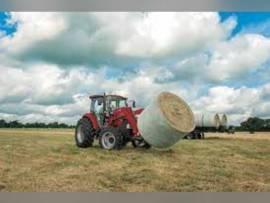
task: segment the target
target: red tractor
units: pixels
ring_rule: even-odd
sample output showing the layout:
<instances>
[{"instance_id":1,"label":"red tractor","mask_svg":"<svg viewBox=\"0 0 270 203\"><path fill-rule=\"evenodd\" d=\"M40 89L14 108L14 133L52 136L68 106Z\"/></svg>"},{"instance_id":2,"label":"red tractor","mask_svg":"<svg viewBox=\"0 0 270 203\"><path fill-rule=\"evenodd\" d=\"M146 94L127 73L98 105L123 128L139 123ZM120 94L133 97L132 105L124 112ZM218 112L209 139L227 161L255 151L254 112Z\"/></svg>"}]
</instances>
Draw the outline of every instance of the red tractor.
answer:
<instances>
[{"instance_id":1,"label":"red tractor","mask_svg":"<svg viewBox=\"0 0 270 203\"><path fill-rule=\"evenodd\" d=\"M120 149L125 146L128 142L132 143L133 147L137 147L150 148L150 145L146 142L144 140L140 134L137 125L137 116L144 110L141 108L135 109L135 101L131 101L132 105L128 105L127 98L117 95L93 95L89 97L91 101L90 112L83 115L83 116L78 122L76 127L75 136L76 145L81 148L91 147L95 140L99 140L99 143L102 148L107 150L116 149Z\"/></svg>"}]
</instances>

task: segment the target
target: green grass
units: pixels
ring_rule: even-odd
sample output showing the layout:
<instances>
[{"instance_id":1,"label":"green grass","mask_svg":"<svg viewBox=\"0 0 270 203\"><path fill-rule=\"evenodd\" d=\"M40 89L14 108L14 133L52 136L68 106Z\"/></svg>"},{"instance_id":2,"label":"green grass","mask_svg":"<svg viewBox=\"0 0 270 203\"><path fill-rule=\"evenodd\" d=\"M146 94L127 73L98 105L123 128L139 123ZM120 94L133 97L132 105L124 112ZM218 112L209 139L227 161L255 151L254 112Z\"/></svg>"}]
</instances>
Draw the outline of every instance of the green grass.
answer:
<instances>
[{"instance_id":1,"label":"green grass","mask_svg":"<svg viewBox=\"0 0 270 203\"><path fill-rule=\"evenodd\" d=\"M0 191L7 191L270 191L270 134L264 133L251 135L242 133L237 135L217 134L208 134L206 140L182 140L169 151L134 149L130 146L118 151L107 151L100 149L97 145L91 148L79 149L74 145L73 130L33 130L0 129Z\"/></svg>"}]
</instances>

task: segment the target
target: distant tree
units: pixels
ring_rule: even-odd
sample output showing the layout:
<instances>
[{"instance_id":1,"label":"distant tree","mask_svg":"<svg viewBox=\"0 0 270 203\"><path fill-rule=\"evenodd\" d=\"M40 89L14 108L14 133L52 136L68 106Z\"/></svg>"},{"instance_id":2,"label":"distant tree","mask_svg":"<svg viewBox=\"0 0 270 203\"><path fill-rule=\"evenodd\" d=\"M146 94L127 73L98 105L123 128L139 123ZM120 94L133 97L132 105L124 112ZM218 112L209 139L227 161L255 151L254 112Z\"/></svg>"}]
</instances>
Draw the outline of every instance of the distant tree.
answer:
<instances>
[{"instance_id":1,"label":"distant tree","mask_svg":"<svg viewBox=\"0 0 270 203\"><path fill-rule=\"evenodd\" d=\"M20 128L24 125L22 124L16 120L14 121L9 122L9 127L12 128Z\"/></svg>"},{"instance_id":2,"label":"distant tree","mask_svg":"<svg viewBox=\"0 0 270 203\"><path fill-rule=\"evenodd\" d=\"M7 126L7 122L5 120L1 119L0 122L0 128L6 128Z\"/></svg>"},{"instance_id":3,"label":"distant tree","mask_svg":"<svg viewBox=\"0 0 270 203\"><path fill-rule=\"evenodd\" d=\"M40 122L28 123L26 123L24 124L16 120L8 122L3 119L1 119L0 122L0 128L73 128L76 126L72 125L68 125L64 123L60 123L56 122L48 123L48 124Z\"/></svg>"},{"instance_id":4,"label":"distant tree","mask_svg":"<svg viewBox=\"0 0 270 203\"><path fill-rule=\"evenodd\" d=\"M266 119L265 122L265 129L268 131L270 131L270 119Z\"/></svg>"},{"instance_id":5,"label":"distant tree","mask_svg":"<svg viewBox=\"0 0 270 203\"><path fill-rule=\"evenodd\" d=\"M270 130L270 124L268 127L269 122L263 119L256 117L251 117L249 118L245 121L241 123L241 128L250 132L250 133L254 133L256 131L261 131L265 130L266 131Z\"/></svg>"}]
</instances>

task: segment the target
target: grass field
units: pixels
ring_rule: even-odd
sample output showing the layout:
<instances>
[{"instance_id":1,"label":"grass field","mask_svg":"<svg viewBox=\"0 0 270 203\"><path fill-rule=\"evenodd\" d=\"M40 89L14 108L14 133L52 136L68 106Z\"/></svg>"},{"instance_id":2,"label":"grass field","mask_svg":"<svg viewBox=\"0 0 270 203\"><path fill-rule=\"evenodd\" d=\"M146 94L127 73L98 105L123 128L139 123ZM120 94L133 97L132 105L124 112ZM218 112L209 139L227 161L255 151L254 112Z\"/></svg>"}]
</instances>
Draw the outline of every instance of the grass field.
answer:
<instances>
[{"instance_id":1,"label":"grass field","mask_svg":"<svg viewBox=\"0 0 270 203\"><path fill-rule=\"evenodd\" d=\"M270 134L264 133L249 134L239 133L234 135L220 134L207 134L206 140L182 140L169 151L163 151L136 149L129 146L119 151L105 151L96 146L92 148L80 149L74 145L73 130L30 130L0 129L0 191L7 191L270 191Z\"/></svg>"}]
</instances>

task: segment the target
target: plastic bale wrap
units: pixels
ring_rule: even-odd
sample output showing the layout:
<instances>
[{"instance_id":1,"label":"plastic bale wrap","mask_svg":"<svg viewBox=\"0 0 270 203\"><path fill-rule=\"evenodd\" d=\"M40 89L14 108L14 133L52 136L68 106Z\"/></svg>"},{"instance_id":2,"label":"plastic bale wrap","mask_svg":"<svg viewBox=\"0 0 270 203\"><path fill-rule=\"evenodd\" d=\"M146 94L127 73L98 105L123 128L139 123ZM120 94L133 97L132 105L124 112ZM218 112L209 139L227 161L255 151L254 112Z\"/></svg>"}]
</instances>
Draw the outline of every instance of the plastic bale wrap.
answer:
<instances>
[{"instance_id":1,"label":"plastic bale wrap","mask_svg":"<svg viewBox=\"0 0 270 203\"><path fill-rule=\"evenodd\" d=\"M168 92L162 92L156 97L152 101L149 106L147 106L138 119L138 127L141 134L145 141L151 145L156 148L163 149L169 148L185 136L185 135L194 130L195 126L194 117L192 111L186 102L176 95Z\"/></svg>"},{"instance_id":2,"label":"plastic bale wrap","mask_svg":"<svg viewBox=\"0 0 270 203\"><path fill-rule=\"evenodd\" d=\"M226 127L227 127L228 123L228 118L226 114L223 114L219 117L221 117L221 126Z\"/></svg>"},{"instance_id":3,"label":"plastic bale wrap","mask_svg":"<svg viewBox=\"0 0 270 203\"><path fill-rule=\"evenodd\" d=\"M218 114L216 113L210 113L207 112L203 113L196 113L195 116L195 123L197 127L212 127L219 128L220 124L220 118Z\"/></svg>"}]
</instances>

